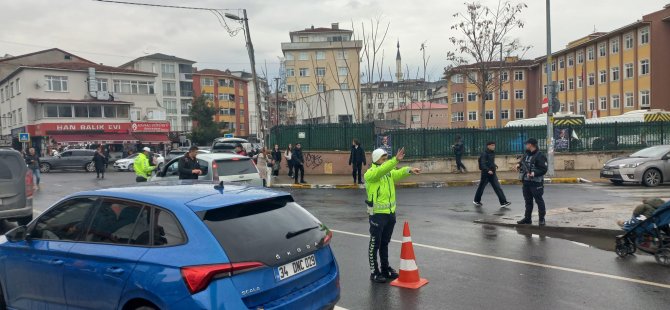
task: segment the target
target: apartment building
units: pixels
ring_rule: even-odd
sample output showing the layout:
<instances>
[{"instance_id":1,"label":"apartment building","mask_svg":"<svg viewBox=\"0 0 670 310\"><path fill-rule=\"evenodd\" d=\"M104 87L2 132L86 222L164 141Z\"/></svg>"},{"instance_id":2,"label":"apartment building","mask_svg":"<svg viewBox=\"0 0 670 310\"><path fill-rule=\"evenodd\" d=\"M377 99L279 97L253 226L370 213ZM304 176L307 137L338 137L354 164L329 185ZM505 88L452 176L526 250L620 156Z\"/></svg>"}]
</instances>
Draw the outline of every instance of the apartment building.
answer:
<instances>
[{"instance_id":1,"label":"apartment building","mask_svg":"<svg viewBox=\"0 0 670 310\"><path fill-rule=\"evenodd\" d=\"M237 137L249 137L249 125L248 82L245 80L232 74L229 70L224 71L212 69L204 69L202 70L196 70L193 74L193 93L194 98L204 96L207 101L215 106L217 110L215 117L215 121L222 124L222 130L228 133L233 133Z\"/></svg>"},{"instance_id":2,"label":"apartment building","mask_svg":"<svg viewBox=\"0 0 670 310\"><path fill-rule=\"evenodd\" d=\"M414 102L414 103L398 108L392 111L386 112L385 120L395 120L400 123L404 124L405 128L449 128L449 106L445 104L426 102Z\"/></svg>"},{"instance_id":3,"label":"apartment building","mask_svg":"<svg viewBox=\"0 0 670 310\"><path fill-rule=\"evenodd\" d=\"M191 130L192 121L189 115L191 107L193 95L193 82L192 78L194 61L160 53L157 53L137 58L118 67L152 73L156 74L155 85L156 97L158 101L167 111L167 118L175 135L183 135Z\"/></svg>"},{"instance_id":4,"label":"apartment building","mask_svg":"<svg viewBox=\"0 0 670 310\"><path fill-rule=\"evenodd\" d=\"M80 62L85 63L96 64L93 62L58 48L53 48L16 56L6 55L4 57L0 57L0 79L3 79L10 74L23 65L27 66L32 65L52 63Z\"/></svg>"},{"instance_id":5,"label":"apartment building","mask_svg":"<svg viewBox=\"0 0 670 310\"><path fill-rule=\"evenodd\" d=\"M362 41L352 39L353 31L339 28L339 23L333 23L330 28L317 28L313 27L302 30L290 32L290 42L281 43L284 60L284 69L287 99L295 104L296 110L300 111L302 105L306 105L305 97L320 96L324 100L331 96L323 96L327 91L334 90L342 91L355 90L360 90L360 68L359 59ZM357 95L354 108L348 108L343 104L330 104L331 109L326 112L320 109L312 109L302 106L302 111L310 111L307 115L297 116L297 123L310 122L335 122L339 119L352 119L357 122L362 121L362 109Z\"/></svg>"},{"instance_id":6,"label":"apartment building","mask_svg":"<svg viewBox=\"0 0 670 310\"><path fill-rule=\"evenodd\" d=\"M249 125L249 136L259 142L262 138L261 135L262 129L260 126L260 121L259 117L262 117L264 130L272 126L268 123L270 118L269 119L268 97L270 93L267 81L264 77L257 77L257 81L254 81L252 74L244 71L231 71L232 75L247 81L247 88L248 94L247 99L248 103ZM260 100L260 104L256 104L255 87L254 83L259 83ZM294 118L294 111L291 110L292 115Z\"/></svg>"},{"instance_id":7,"label":"apartment building","mask_svg":"<svg viewBox=\"0 0 670 310\"><path fill-rule=\"evenodd\" d=\"M593 117L614 116L633 110L646 109L661 109L670 110L670 69L670 10L670 5L666 5L664 9L644 16L640 20L609 32L597 32L569 43L566 48L552 54L550 66L553 81L557 81L559 90L558 97L561 104L561 110ZM543 57L536 60L541 64L542 74L538 76L540 85L543 85L542 94L546 95L546 74L547 58ZM534 113L540 108L536 105Z\"/></svg>"},{"instance_id":8,"label":"apartment building","mask_svg":"<svg viewBox=\"0 0 670 310\"><path fill-rule=\"evenodd\" d=\"M436 91L448 82L444 80L433 82L427 82L422 79L402 79L398 81L384 81L362 84L361 99L368 120L384 120L388 112L403 108L412 103L435 100Z\"/></svg>"}]
</instances>

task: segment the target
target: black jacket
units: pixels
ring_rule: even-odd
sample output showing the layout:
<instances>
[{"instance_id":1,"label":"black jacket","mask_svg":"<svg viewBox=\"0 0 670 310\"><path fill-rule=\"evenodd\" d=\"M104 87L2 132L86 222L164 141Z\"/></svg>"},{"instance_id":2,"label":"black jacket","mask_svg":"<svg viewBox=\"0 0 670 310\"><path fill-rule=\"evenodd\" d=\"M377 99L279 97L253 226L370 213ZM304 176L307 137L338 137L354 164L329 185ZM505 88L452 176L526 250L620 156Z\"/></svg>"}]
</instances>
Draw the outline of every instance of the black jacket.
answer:
<instances>
[{"instance_id":1,"label":"black jacket","mask_svg":"<svg viewBox=\"0 0 670 310\"><path fill-rule=\"evenodd\" d=\"M542 183L544 180L544 176L548 170L548 163L547 159L543 153L538 150L533 151L535 152L526 151L524 155L519 163L520 167L521 179L524 181L528 181ZM533 177L529 177L527 174L531 172L535 173Z\"/></svg>"},{"instance_id":2,"label":"black jacket","mask_svg":"<svg viewBox=\"0 0 670 310\"><path fill-rule=\"evenodd\" d=\"M100 154L100 153L96 151L93 157L93 161L96 169L103 169L107 163L108 162L107 158L104 154Z\"/></svg>"},{"instance_id":3,"label":"black jacket","mask_svg":"<svg viewBox=\"0 0 670 310\"><path fill-rule=\"evenodd\" d=\"M355 164L359 164L366 165L366 161L365 152L361 145L357 147L353 146L351 148L349 161L349 165Z\"/></svg>"},{"instance_id":4,"label":"black jacket","mask_svg":"<svg viewBox=\"0 0 670 310\"><path fill-rule=\"evenodd\" d=\"M487 149L483 152L482 152L480 156L478 161L479 163L479 169L481 170L482 174L486 174L490 171L496 172L497 167L495 163L495 152Z\"/></svg>"},{"instance_id":5,"label":"black jacket","mask_svg":"<svg viewBox=\"0 0 670 310\"><path fill-rule=\"evenodd\" d=\"M271 156L275 163L280 163L282 160L282 151L280 150L274 150L271 152Z\"/></svg>"},{"instance_id":6,"label":"black jacket","mask_svg":"<svg viewBox=\"0 0 670 310\"><path fill-rule=\"evenodd\" d=\"M29 168L34 169L38 169L40 164L39 156L37 154L33 155L27 154L25 157L25 161Z\"/></svg>"},{"instance_id":7,"label":"black jacket","mask_svg":"<svg viewBox=\"0 0 670 310\"><path fill-rule=\"evenodd\" d=\"M452 147L453 151L456 156L462 156L464 152L464 145L461 141L457 141Z\"/></svg>"},{"instance_id":8,"label":"black jacket","mask_svg":"<svg viewBox=\"0 0 670 310\"><path fill-rule=\"evenodd\" d=\"M294 164L295 165L300 166L304 165L304 159L302 151L302 149L293 149L292 160Z\"/></svg>"},{"instance_id":9,"label":"black jacket","mask_svg":"<svg viewBox=\"0 0 670 310\"><path fill-rule=\"evenodd\" d=\"M178 167L179 165L179 179L198 179L198 175L192 173L192 169L201 169L199 164L197 160L192 159L186 155L179 159Z\"/></svg>"}]
</instances>

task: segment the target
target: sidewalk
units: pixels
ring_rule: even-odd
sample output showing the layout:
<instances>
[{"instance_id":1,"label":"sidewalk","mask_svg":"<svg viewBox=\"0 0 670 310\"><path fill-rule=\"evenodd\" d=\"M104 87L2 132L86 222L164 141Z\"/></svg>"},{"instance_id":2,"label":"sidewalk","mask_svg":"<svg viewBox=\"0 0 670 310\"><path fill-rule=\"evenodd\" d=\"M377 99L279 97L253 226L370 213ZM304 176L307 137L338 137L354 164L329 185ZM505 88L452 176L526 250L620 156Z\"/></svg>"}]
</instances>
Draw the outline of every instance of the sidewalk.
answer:
<instances>
[{"instance_id":1,"label":"sidewalk","mask_svg":"<svg viewBox=\"0 0 670 310\"><path fill-rule=\"evenodd\" d=\"M427 173L409 177L396 185L399 187L435 187L458 186L472 186L478 184L480 176L479 172L473 172L461 174L433 174ZM294 184L293 180L286 175L284 173L272 181L272 187L281 188L299 188L303 189L314 188L339 188L343 189L360 188L364 186L353 185L353 180L351 175L305 175L305 179L309 184ZM569 171L556 171L555 177L547 177L547 183L567 183L600 182L608 182L599 178L599 170L571 170ZM517 172L499 172L498 174L501 184L520 184Z\"/></svg>"}]
</instances>

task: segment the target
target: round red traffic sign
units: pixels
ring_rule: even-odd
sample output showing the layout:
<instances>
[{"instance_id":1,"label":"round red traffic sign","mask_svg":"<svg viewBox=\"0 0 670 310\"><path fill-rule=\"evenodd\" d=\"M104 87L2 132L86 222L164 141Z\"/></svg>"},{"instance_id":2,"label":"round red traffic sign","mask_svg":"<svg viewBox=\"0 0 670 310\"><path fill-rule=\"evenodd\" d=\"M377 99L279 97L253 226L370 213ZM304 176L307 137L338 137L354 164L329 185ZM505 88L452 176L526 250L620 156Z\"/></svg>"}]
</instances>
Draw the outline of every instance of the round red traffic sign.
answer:
<instances>
[{"instance_id":1,"label":"round red traffic sign","mask_svg":"<svg viewBox=\"0 0 670 310\"><path fill-rule=\"evenodd\" d=\"M546 98L543 98L542 104L541 108L542 106L542 113L547 113L549 108L548 99L548 98L544 97Z\"/></svg>"}]
</instances>

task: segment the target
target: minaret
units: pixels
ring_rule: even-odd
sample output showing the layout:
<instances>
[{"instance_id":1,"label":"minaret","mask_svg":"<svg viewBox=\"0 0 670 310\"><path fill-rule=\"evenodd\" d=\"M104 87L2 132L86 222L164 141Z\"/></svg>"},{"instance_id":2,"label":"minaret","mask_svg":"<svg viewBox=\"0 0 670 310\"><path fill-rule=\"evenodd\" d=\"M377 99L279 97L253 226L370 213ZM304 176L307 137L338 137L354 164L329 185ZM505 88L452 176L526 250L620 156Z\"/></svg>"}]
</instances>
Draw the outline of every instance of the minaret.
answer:
<instances>
[{"instance_id":1,"label":"minaret","mask_svg":"<svg viewBox=\"0 0 670 310\"><path fill-rule=\"evenodd\" d=\"M399 82L403 80L402 66L400 53L399 48L399 39L397 45L396 65L396 80Z\"/></svg>"}]
</instances>

